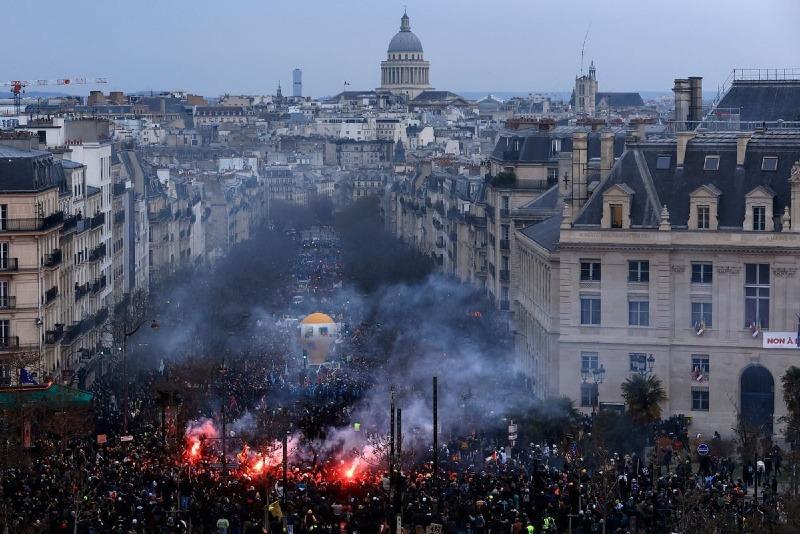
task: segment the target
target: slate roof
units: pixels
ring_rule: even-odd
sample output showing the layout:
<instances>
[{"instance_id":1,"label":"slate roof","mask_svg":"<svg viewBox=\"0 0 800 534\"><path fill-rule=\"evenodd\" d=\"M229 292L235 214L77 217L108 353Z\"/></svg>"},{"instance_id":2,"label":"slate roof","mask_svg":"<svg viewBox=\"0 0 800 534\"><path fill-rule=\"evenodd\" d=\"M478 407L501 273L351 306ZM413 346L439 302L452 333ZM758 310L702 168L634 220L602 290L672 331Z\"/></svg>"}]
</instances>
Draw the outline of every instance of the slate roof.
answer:
<instances>
[{"instance_id":1,"label":"slate roof","mask_svg":"<svg viewBox=\"0 0 800 534\"><path fill-rule=\"evenodd\" d=\"M56 186L65 191L66 186L63 168L60 164L55 164L51 153L37 150L26 150L13 147L0 145L0 191L7 192L25 192L42 191ZM42 167L49 170L49 172L42 172Z\"/></svg>"},{"instance_id":2,"label":"slate roof","mask_svg":"<svg viewBox=\"0 0 800 534\"><path fill-rule=\"evenodd\" d=\"M597 92L595 101L597 106L604 105L611 108L620 108L643 107L645 103L638 92Z\"/></svg>"},{"instance_id":3,"label":"slate roof","mask_svg":"<svg viewBox=\"0 0 800 534\"><path fill-rule=\"evenodd\" d=\"M516 134L501 134L491 155L494 159L506 162L529 163L546 163L557 157L558 153L553 152L551 139L561 139L561 152L572 152L572 133L583 131L588 132L587 146L588 158L600 157L600 132L591 132L589 127L564 128L566 129L557 128L548 132L533 130ZM624 133L616 131L614 146L615 157L621 155L624 149L625 141Z\"/></svg>"},{"instance_id":4,"label":"slate roof","mask_svg":"<svg viewBox=\"0 0 800 534\"><path fill-rule=\"evenodd\" d=\"M417 95L411 102L412 105L435 104L461 103L466 104L470 103L466 99L455 93L448 91L426 90Z\"/></svg>"},{"instance_id":5,"label":"slate roof","mask_svg":"<svg viewBox=\"0 0 800 534\"><path fill-rule=\"evenodd\" d=\"M563 215L559 213L539 223L524 228L521 233L549 251L555 251L560 240L560 227Z\"/></svg>"},{"instance_id":6,"label":"slate roof","mask_svg":"<svg viewBox=\"0 0 800 534\"><path fill-rule=\"evenodd\" d=\"M778 81L766 81L734 80L730 88L718 104L715 109L720 111L732 108L740 110L740 120L745 121L800 121L800 80Z\"/></svg>"},{"instance_id":7,"label":"slate roof","mask_svg":"<svg viewBox=\"0 0 800 534\"><path fill-rule=\"evenodd\" d=\"M634 191L631 209L631 226L658 227L661 206L667 205L673 228L686 226L689 218L690 194L703 185L715 186L719 191L718 223L720 228L742 228L745 212L745 195L759 186L767 187L775 192L773 211L777 229L785 207L790 202L790 187L788 181L793 163L800 160L800 130L784 130L754 133L747 147L745 162L741 168L736 165L737 133L702 133L688 143L684 164L681 169L675 166L676 140L650 140L633 145L617 162L610 174L597 188L592 196L575 219L575 225L599 225L602 217L602 194L615 184L625 184ZM720 159L718 171L703 170L706 155L718 155ZM761 171L764 156L777 156L778 166L777 171ZM669 169L657 169L657 159L662 155L671 157Z\"/></svg>"}]
</instances>

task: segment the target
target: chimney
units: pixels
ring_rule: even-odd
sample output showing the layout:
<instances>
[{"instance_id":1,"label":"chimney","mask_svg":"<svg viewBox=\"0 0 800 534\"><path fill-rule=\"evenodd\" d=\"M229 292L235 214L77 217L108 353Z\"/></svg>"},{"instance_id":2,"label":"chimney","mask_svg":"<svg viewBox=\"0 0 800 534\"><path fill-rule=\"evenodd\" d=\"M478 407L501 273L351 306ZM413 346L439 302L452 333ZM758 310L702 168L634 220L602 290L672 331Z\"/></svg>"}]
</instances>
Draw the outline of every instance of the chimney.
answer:
<instances>
[{"instance_id":1,"label":"chimney","mask_svg":"<svg viewBox=\"0 0 800 534\"><path fill-rule=\"evenodd\" d=\"M677 132L676 164L676 167L683 167L686 151L687 146L689 141L694 138L696 134L693 132L684 132Z\"/></svg>"},{"instance_id":2,"label":"chimney","mask_svg":"<svg viewBox=\"0 0 800 534\"><path fill-rule=\"evenodd\" d=\"M688 118L689 122L697 123L701 122L703 118L702 82L702 77L694 76L688 78L690 94L690 100Z\"/></svg>"},{"instance_id":3,"label":"chimney","mask_svg":"<svg viewBox=\"0 0 800 534\"><path fill-rule=\"evenodd\" d=\"M573 212L577 212L585 202L588 194L587 173L588 154L587 145L587 133L583 132L575 132L572 138L572 151L571 155L572 159L572 202Z\"/></svg>"},{"instance_id":4,"label":"chimney","mask_svg":"<svg viewBox=\"0 0 800 534\"><path fill-rule=\"evenodd\" d=\"M747 146L752 135L750 132L739 132L737 135L737 167L741 167L744 166L746 156L746 152Z\"/></svg>"},{"instance_id":5,"label":"chimney","mask_svg":"<svg viewBox=\"0 0 800 534\"><path fill-rule=\"evenodd\" d=\"M679 130L685 129L689 114L689 109L691 97L691 91L688 79L675 79L673 88L674 96L675 115L674 119L677 124Z\"/></svg>"},{"instance_id":6,"label":"chimney","mask_svg":"<svg viewBox=\"0 0 800 534\"><path fill-rule=\"evenodd\" d=\"M615 136L613 132L602 132L600 135L600 179L603 180L608 176L614 163L614 146Z\"/></svg>"}]
</instances>

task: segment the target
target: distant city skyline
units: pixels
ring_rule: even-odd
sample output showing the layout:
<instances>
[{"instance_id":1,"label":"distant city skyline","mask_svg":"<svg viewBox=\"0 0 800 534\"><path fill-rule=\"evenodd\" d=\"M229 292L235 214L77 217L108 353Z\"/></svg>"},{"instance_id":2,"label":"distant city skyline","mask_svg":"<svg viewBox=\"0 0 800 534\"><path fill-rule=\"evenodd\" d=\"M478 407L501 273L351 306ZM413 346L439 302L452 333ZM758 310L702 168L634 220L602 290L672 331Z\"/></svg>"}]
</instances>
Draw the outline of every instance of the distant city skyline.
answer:
<instances>
[{"instance_id":1,"label":"distant city skyline","mask_svg":"<svg viewBox=\"0 0 800 534\"><path fill-rule=\"evenodd\" d=\"M622 0L601 4L587 0L553 4L519 0L498 4L468 0L381 2L348 1L339 3L311 0L299 4L234 0L223 5L206 0L104 5L100 10L89 0L66 3L47 1L17 4L7 15L6 42L19 43L16 53L4 53L1 80L106 76L108 85L70 87L68 93L85 94L91 89L134 91L179 90L210 96L222 94L271 94L280 82L286 95L292 93L292 69L303 69L303 95L328 96L345 89L371 90L380 85L379 61L385 59L388 42L397 31L405 5L430 66L430 83L435 89L477 93L569 92L580 69L581 45L588 29L584 69L594 59L601 91L670 91L674 77L703 76L706 93L712 92L736 67L796 68L800 37L794 26L800 18L800 3L792 0L765 0L755 3L742 0L673 1L656 10L652 2ZM45 39L30 38L37 34L54 37Z\"/></svg>"}]
</instances>

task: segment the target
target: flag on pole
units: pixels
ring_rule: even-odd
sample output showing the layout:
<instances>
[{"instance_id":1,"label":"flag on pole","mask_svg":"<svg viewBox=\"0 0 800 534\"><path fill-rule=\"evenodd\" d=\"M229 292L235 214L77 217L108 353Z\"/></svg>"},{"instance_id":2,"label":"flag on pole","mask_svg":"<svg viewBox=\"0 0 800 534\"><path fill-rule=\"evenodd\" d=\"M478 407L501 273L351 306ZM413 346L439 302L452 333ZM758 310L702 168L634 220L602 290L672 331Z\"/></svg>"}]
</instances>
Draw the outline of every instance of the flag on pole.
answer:
<instances>
[{"instance_id":1,"label":"flag on pole","mask_svg":"<svg viewBox=\"0 0 800 534\"><path fill-rule=\"evenodd\" d=\"M20 368L20 374L19 379L21 386L26 384L31 385L36 385L37 383L35 379L31 376L27 369L23 368Z\"/></svg>"}]
</instances>

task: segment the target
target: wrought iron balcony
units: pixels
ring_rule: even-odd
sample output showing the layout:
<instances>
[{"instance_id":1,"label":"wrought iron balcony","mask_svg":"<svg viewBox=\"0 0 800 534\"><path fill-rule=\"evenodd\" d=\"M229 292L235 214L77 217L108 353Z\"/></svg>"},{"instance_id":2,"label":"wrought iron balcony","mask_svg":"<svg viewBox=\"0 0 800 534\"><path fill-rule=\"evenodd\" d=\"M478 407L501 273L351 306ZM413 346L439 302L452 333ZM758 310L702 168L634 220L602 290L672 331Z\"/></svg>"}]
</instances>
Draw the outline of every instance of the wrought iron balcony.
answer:
<instances>
[{"instance_id":1,"label":"wrought iron balcony","mask_svg":"<svg viewBox=\"0 0 800 534\"><path fill-rule=\"evenodd\" d=\"M101 212L95 215L95 216L91 218L91 226L92 228L96 228L103 225L105 222L105 213Z\"/></svg>"},{"instance_id":2,"label":"wrought iron balcony","mask_svg":"<svg viewBox=\"0 0 800 534\"><path fill-rule=\"evenodd\" d=\"M45 336L45 343L50 345L58 343L63 337L64 333L64 324L56 324L54 329L46 331Z\"/></svg>"},{"instance_id":3,"label":"wrought iron balcony","mask_svg":"<svg viewBox=\"0 0 800 534\"><path fill-rule=\"evenodd\" d=\"M44 267L48 268L52 268L57 266L62 263L62 249L54 249L51 254L46 254L43 258L42 262Z\"/></svg>"},{"instance_id":4,"label":"wrought iron balcony","mask_svg":"<svg viewBox=\"0 0 800 534\"><path fill-rule=\"evenodd\" d=\"M92 250L89 256L89 261L94 262L99 260L105 257L106 253L106 246L104 242L96 247Z\"/></svg>"},{"instance_id":5,"label":"wrought iron balcony","mask_svg":"<svg viewBox=\"0 0 800 534\"><path fill-rule=\"evenodd\" d=\"M6 272L11 271L18 271L18 258L0 258L0 271Z\"/></svg>"},{"instance_id":6,"label":"wrought iron balcony","mask_svg":"<svg viewBox=\"0 0 800 534\"><path fill-rule=\"evenodd\" d=\"M60 211L52 214L46 217L40 218L27 218L5 219L0 219L0 233L29 232L45 231L55 227L64 222L64 213Z\"/></svg>"},{"instance_id":7,"label":"wrought iron balcony","mask_svg":"<svg viewBox=\"0 0 800 534\"><path fill-rule=\"evenodd\" d=\"M76 301L82 298L88 294L91 288L90 284L87 282L86 284L80 285L76 283L75 288L75 299Z\"/></svg>"},{"instance_id":8,"label":"wrought iron balcony","mask_svg":"<svg viewBox=\"0 0 800 534\"><path fill-rule=\"evenodd\" d=\"M49 289L45 291L44 300L44 305L48 304L52 302L57 298L58 294L58 286L54 286Z\"/></svg>"}]
</instances>

